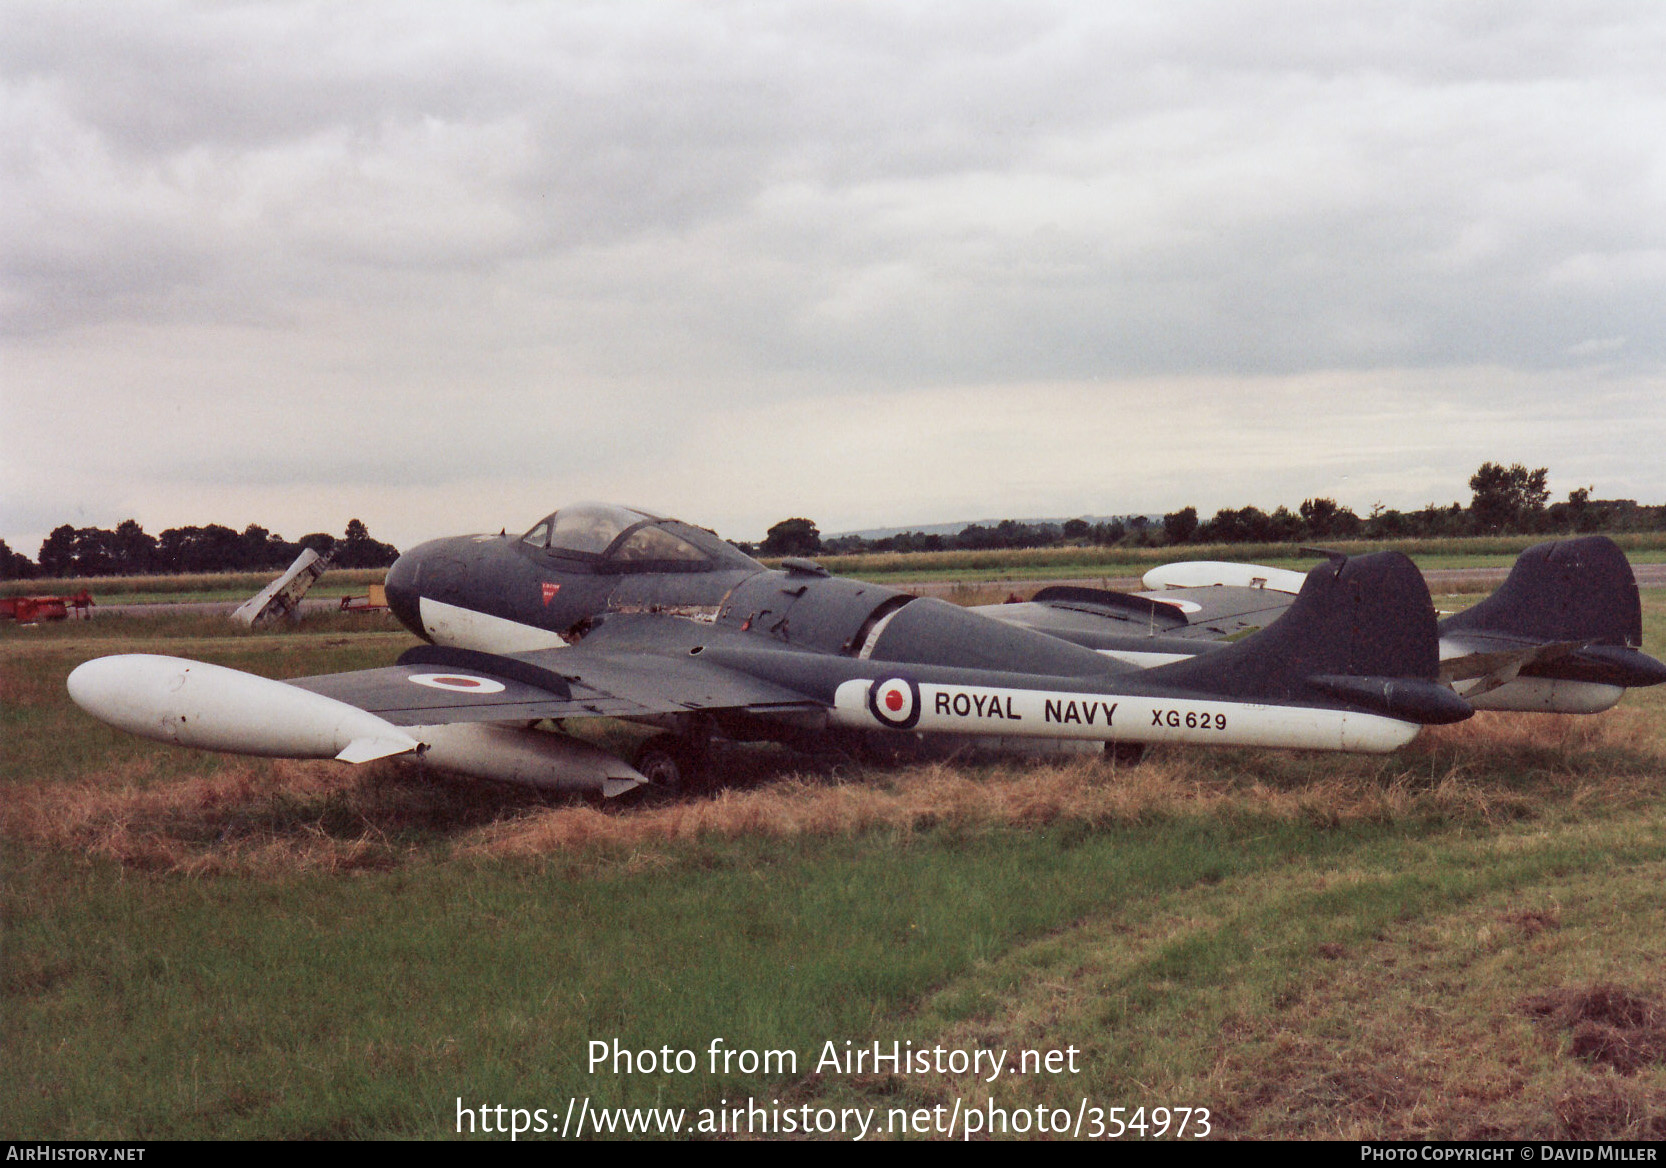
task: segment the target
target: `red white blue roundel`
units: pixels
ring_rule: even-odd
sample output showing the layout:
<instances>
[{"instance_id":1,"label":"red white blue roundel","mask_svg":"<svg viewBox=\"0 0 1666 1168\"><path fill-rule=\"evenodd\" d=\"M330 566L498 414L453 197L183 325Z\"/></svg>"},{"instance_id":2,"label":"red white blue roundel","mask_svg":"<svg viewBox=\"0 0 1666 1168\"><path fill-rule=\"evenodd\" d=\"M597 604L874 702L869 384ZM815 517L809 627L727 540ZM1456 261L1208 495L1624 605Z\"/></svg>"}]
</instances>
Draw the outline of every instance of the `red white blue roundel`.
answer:
<instances>
[{"instance_id":1,"label":"red white blue roundel","mask_svg":"<svg viewBox=\"0 0 1666 1168\"><path fill-rule=\"evenodd\" d=\"M462 693L483 694L492 694L504 691L505 687L501 682L491 679L458 674L424 673L410 675L409 680L416 684L432 688Z\"/></svg>"},{"instance_id":2,"label":"red white blue roundel","mask_svg":"<svg viewBox=\"0 0 1666 1168\"><path fill-rule=\"evenodd\" d=\"M869 690L868 699L869 710L882 724L895 729L910 729L918 722L921 711L921 700L917 684L906 677L895 676L876 680Z\"/></svg>"}]
</instances>

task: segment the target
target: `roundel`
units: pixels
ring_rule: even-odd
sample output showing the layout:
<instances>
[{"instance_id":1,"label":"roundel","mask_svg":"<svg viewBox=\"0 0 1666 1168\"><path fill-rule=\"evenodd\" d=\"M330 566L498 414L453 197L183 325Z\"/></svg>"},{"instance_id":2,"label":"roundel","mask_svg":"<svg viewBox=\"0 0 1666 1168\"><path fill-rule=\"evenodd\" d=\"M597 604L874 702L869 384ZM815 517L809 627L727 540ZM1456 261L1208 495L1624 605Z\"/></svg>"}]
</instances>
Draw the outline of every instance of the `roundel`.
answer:
<instances>
[{"instance_id":1,"label":"roundel","mask_svg":"<svg viewBox=\"0 0 1666 1168\"><path fill-rule=\"evenodd\" d=\"M506 688L502 683L492 679L453 674L425 673L412 675L408 678L413 683L431 688L463 693L486 694L500 693Z\"/></svg>"},{"instance_id":2,"label":"roundel","mask_svg":"<svg viewBox=\"0 0 1666 1168\"><path fill-rule=\"evenodd\" d=\"M910 729L919 721L921 705L918 685L907 677L894 676L877 680L869 689L868 706L871 713L883 724L894 729Z\"/></svg>"}]
</instances>

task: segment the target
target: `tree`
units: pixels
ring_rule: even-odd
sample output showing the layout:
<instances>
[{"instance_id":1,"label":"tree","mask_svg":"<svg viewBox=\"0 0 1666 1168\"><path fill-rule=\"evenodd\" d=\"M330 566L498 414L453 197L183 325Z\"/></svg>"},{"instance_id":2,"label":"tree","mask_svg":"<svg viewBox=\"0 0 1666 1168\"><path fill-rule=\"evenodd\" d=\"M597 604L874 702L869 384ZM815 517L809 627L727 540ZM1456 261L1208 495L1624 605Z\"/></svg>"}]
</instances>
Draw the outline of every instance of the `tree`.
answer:
<instances>
[{"instance_id":1,"label":"tree","mask_svg":"<svg viewBox=\"0 0 1666 1168\"><path fill-rule=\"evenodd\" d=\"M1089 533L1091 542L1097 545L1107 546L1116 544L1122 541L1127 534L1127 530L1121 521L1113 520L1107 523L1100 523L1092 525ZM1139 521L1139 525L1143 530L1144 524L1143 517L1134 517Z\"/></svg>"},{"instance_id":2,"label":"tree","mask_svg":"<svg viewBox=\"0 0 1666 1168\"><path fill-rule=\"evenodd\" d=\"M4 540L0 540L0 579L8 580L33 578L36 574L36 566L27 556L12 551Z\"/></svg>"},{"instance_id":3,"label":"tree","mask_svg":"<svg viewBox=\"0 0 1666 1168\"><path fill-rule=\"evenodd\" d=\"M1200 541L1234 543L1264 540L1268 517L1256 507L1248 506L1241 509L1224 508L1217 511L1214 517L1198 528L1197 537Z\"/></svg>"},{"instance_id":4,"label":"tree","mask_svg":"<svg viewBox=\"0 0 1666 1168\"><path fill-rule=\"evenodd\" d=\"M1506 467L1486 461L1469 481L1473 496L1470 512L1477 529L1487 532L1518 530L1533 530L1549 496L1546 467L1529 471L1520 463Z\"/></svg>"},{"instance_id":5,"label":"tree","mask_svg":"<svg viewBox=\"0 0 1666 1168\"><path fill-rule=\"evenodd\" d=\"M355 517L348 522L344 533L345 539L335 544L331 566L339 568L369 568L390 566L398 556L397 548L379 542L370 537L367 526Z\"/></svg>"},{"instance_id":6,"label":"tree","mask_svg":"<svg viewBox=\"0 0 1666 1168\"><path fill-rule=\"evenodd\" d=\"M1566 507L1571 528L1578 532L1588 532L1596 530L1601 524L1602 514L1590 507L1590 487L1581 487L1570 491Z\"/></svg>"},{"instance_id":7,"label":"tree","mask_svg":"<svg viewBox=\"0 0 1666 1168\"><path fill-rule=\"evenodd\" d=\"M1252 505L1237 509L1221 509L1210 521L1199 528L1197 534L1199 540L1231 543L1276 542L1293 540L1298 537L1302 522L1285 507L1281 506L1270 516Z\"/></svg>"},{"instance_id":8,"label":"tree","mask_svg":"<svg viewBox=\"0 0 1666 1168\"><path fill-rule=\"evenodd\" d=\"M234 571L240 565L241 537L235 530L220 524L209 524L201 527L193 526L164 530L158 539L157 558L163 570L188 573Z\"/></svg>"},{"instance_id":9,"label":"tree","mask_svg":"<svg viewBox=\"0 0 1666 1168\"><path fill-rule=\"evenodd\" d=\"M1398 538L1407 535L1412 529L1407 517L1398 509L1386 509L1381 502L1377 502L1373 506L1364 525L1364 531L1367 538L1374 539Z\"/></svg>"},{"instance_id":10,"label":"tree","mask_svg":"<svg viewBox=\"0 0 1666 1168\"><path fill-rule=\"evenodd\" d=\"M1179 544L1189 542L1198 529L1198 518L1195 506L1188 506L1177 512L1166 514L1163 522L1165 535L1169 544Z\"/></svg>"},{"instance_id":11,"label":"tree","mask_svg":"<svg viewBox=\"0 0 1666 1168\"><path fill-rule=\"evenodd\" d=\"M72 525L65 524L55 528L43 542L37 558L42 574L48 577L63 578L71 576L75 553L76 531Z\"/></svg>"},{"instance_id":12,"label":"tree","mask_svg":"<svg viewBox=\"0 0 1666 1168\"><path fill-rule=\"evenodd\" d=\"M819 532L814 522L805 518L798 517L782 520L768 529L765 540L759 548L760 554L771 556L801 556L815 554L822 550Z\"/></svg>"},{"instance_id":13,"label":"tree","mask_svg":"<svg viewBox=\"0 0 1666 1168\"><path fill-rule=\"evenodd\" d=\"M154 571L157 552L157 540L143 531L139 523L132 518L121 522L115 529L111 543L117 570L129 574L145 574Z\"/></svg>"},{"instance_id":14,"label":"tree","mask_svg":"<svg viewBox=\"0 0 1666 1168\"><path fill-rule=\"evenodd\" d=\"M1350 538L1358 535L1363 527L1362 522L1352 510L1338 505L1334 500L1327 498L1305 499L1299 509L1303 528L1307 537L1315 539L1340 538Z\"/></svg>"},{"instance_id":15,"label":"tree","mask_svg":"<svg viewBox=\"0 0 1666 1168\"><path fill-rule=\"evenodd\" d=\"M237 556L238 560L238 567L247 570L265 569L274 558L273 549L273 537L267 529L257 524L250 523L240 536ZM278 542L281 555L281 538Z\"/></svg>"}]
</instances>

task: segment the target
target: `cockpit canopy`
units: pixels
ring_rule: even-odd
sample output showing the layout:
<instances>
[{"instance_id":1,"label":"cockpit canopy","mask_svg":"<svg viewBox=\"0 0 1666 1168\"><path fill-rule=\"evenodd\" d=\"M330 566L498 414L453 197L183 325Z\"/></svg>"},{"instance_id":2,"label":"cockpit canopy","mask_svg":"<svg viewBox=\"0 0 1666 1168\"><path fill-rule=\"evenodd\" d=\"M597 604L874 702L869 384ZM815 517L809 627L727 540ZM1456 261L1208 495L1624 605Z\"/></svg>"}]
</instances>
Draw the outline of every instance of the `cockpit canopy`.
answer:
<instances>
[{"instance_id":1,"label":"cockpit canopy","mask_svg":"<svg viewBox=\"0 0 1666 1168\"><path fill-rule=\"evenodd\" d=\"M754 561L710 532L642 511L606 503L582 502L569 505L542 520L522 537L522 543L556 557L589 563L602 571L703 571L721 568L758 567Z\"/></svg>"}]
</instances>

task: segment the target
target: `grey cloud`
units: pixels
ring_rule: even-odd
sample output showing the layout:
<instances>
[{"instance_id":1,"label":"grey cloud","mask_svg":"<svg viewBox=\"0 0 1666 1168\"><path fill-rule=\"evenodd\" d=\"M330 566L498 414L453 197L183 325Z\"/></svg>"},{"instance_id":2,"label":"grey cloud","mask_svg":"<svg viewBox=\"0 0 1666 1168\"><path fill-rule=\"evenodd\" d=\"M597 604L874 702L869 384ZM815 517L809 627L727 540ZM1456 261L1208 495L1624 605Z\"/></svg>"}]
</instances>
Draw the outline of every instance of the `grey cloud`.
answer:
<instances>
[{"instance_id":1,"label":"grey cloud","mask_svg":"<svg viewBox=\"0 0 1666 1168\"><path fill-rule=\"evenodd\" d=\"M16 393L75 393L160 453L148 461L109 442L108 462L189 483L329 477L415 486L485 459L526 480L563 465L577 482L604 480L609 465L674 461L675 443L612 420L638 410L674 437L706 418L725 435L774 418L768 440L794 441L794 412L872 394L878 416L928 395L1062 381L1095 386L1100 409L1145 408L1112 383L1203 374L1237 380L1332 371L1502 369L1517 376L1503 415L1483 379L1465 378L1451 428L1520 415L1556 432L1565 401L1598 401L1604 376L1656 377L1666 356L1666 15L1630 4L1190 4L855 4L818 4L8 5L0 52L0 336ZM137 404L177 401L202 422L154 436ZM348 395L367 438L306 434ZM1215 457L1176 447L1174 482ZM954 407L901 411L928 435ZM577 431L589 439L563 459L549 453ZM1582 450L1585 466L1629 457Z\"/></svg>"},{"instance_id":2,"label":"grey cloud","mask_svg":"<svg viewBox=\"0 0 1666 1168\"><path fill-rule=\"evenodd\" d=\"M800 366L835 360L941 380L985 367L1059 374L1191 367L1284 369L1379 359L1426 362L1483 357L1529 336L1558 355L1597 335L1627 334L1631 353L1657 359L1660 337L1641 306L1659 290L1660 272L1633 263L1620 287L1581 288L1553 276L1579 257L1620 260L1661 242L1634 209L1652 199L1661 146L1660 29L1616 27L1620 9L1388 7L1351 15L1279 6L1207 5L1182 18L1071 6L533 7L323 8L168 9L53 5L26 9L3 61L14 84L43 88L88 144L47 178L14 161L10 183L23 206L68 206L116 270L96 272L50 232L34 234L8 272L14 302L50 304L42 321L73 319L76 275L89 313L121 312L134 294L255 278L273 289L318 287L331 261L436 274L560 259L562 279L606 279L645 240L669 252L721 243L692 266L729 265L746 282L781 272L765 297L782 308L757 358ZM710 306L746 308L748 290L672 274L651 290L641 329L661 328L652 300L699 320ZM840 312L841 291L906 271L907 305ZM793 184L821 194L802 208L823 218L768 221L769 193ZM969 189L1006 176L1005 207L958 207ZM1630 98L1633 127L1604 124ZM78 196L76 182L111 192L97 204Z\"/></svg>"}]
</instances>

